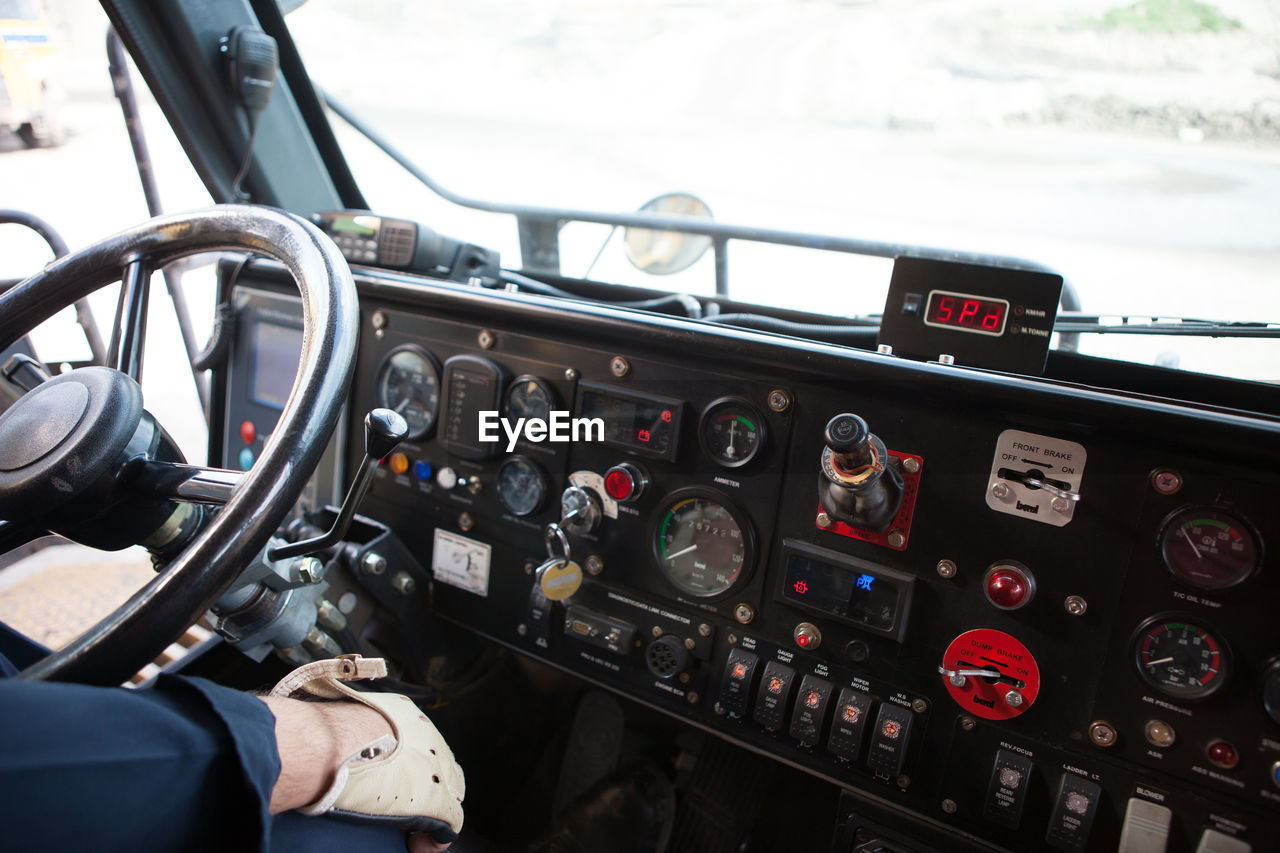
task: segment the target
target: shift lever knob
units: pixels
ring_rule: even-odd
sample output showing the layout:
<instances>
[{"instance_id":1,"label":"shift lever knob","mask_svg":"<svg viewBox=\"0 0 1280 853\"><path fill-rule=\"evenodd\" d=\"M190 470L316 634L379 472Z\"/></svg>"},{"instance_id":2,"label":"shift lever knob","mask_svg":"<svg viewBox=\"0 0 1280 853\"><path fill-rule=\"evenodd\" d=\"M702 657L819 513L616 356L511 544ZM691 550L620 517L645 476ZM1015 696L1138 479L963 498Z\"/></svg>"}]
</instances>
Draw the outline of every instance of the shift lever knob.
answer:
<instances>
[{"instance_id":1,"label":"shift lever knob","mask_svg":"<svg viewBox=\"0 0 1280 853\"><path fill-rule=\"evenodd\" d=\"M407 436L409 429L407 422L400 414L388 408L374 408L364 418L366 455L376 460L381 460L393 451L396 446Z\"/></svg>"}]
</instances>

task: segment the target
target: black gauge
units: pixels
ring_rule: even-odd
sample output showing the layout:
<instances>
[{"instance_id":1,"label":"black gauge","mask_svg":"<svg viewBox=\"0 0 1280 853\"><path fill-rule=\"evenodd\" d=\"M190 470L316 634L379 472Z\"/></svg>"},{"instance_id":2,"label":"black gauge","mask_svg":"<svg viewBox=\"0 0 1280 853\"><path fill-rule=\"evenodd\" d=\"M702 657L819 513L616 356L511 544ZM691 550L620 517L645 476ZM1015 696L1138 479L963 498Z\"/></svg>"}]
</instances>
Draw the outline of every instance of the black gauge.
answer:
<instances>
[{"instance_id":1,"label":"black gauge","mask_svg":"<svg viewBox=\"0 0 1280 853\"><path fill-rule=\"evenodd\" d=\"M1146 683L1170 698L1185 701L1203 699L1219 691L1226 683L1229 673L1229 648L1211 632L1198 624L1173 614L1151 618L1138 629L1134 649L1134 661L1139 674Z\"/></svg>"},{"instance_id":2,"label":"black gauge","mask_svg":"<svg viewBox=\"0 0 1280 853\"><path fill-rule=\"evenodd\" d=\"M1166 522L1161 533L1161 553L1167 568L1180 580L1203 589L1224 589L1240 583L1252 574L1259 564L1260 552L1257 539L1246 522L1228 513L1210 508L1188 508L1174 513Z\"/></svg>"},{"instance_id":3,"label":"black gauge","mask_svg":"<svg viewBox=\"0 0 1280 853\"><path fill-rule=\"evenodd\" d=\"M703 449L718 464L727 467L739 467L751 461L765 445L765 427L763 419L757 410L745 401L734 399L722 399L709 406L702 415L700 426L700 438Z\"/></svg>"},{"instance_id":4,"label":"black gauge","mask_svg":"<svg viewBox=\"0 0 1280 853\"><path fill-rule=\"evenodd\" d=\"M545 381L532 375L521 375L512 382L506 393L504 405L504 416L514 423L516 419L523 418L527 420L535 418L548 422L555 399L554 393Z\"/></svg>"},{"instance_id":5,"label":"black gauge","mask_svg":"<svg viewBox=\"0 0 1280 853\"><path fill-rule=\"evenodd\" d=\"M668 498L664 504L654 533L653 552L663 576L682 591L698 597L712 597L726 592L747 578L754 563L754 534L746 517L724 500L704 493L678 492Z\"/></svg>"},{"instance_id":6,"label":"black gauge","mask_svg":"<svg viewBox=\"0 0 1280 853\"><path fill-rule=\"evenodd\" d=\"M426 350L408 344L393 350L382 363L377 374L376 391L378 405L396 411L406 420L409 428L406 440L416 440L429 432L436 421L439 399L439 370L433 357Z\"/></svg>"},{"instance_id":7,"label":"black gauge","mask_svg":"<svg viewBox=\"0 0 1280 853\"><path fill-rule=\"evenodd\" d=\"M497 491L499 500L506 509L514 515L522 517L530 515L538 511L545 501L547 493L547 484L545 476L536 464L521 456L512 456L500 467L497 478Z\"/></svg>"}]
</instances>

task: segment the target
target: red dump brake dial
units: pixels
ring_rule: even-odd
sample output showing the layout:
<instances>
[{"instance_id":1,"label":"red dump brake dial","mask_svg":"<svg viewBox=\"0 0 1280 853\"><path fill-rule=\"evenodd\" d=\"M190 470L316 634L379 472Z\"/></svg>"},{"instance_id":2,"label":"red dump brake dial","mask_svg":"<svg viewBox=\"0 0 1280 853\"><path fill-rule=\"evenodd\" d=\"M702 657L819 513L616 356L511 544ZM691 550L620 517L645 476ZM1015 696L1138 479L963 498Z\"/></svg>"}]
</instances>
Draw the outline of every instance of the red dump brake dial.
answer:
<instances>
[{"instance_id":1,"label":"red dump brake dial","mask_svg":"<svg viewBox=\"0 0 1280 853\"><path fill-rule=\"evenodd\" d=\"M990 720L1008 720L1026 712L1036 700L1040 685L1040 672L1037 663L1029 650L1012 635L993 629L981 628L968 631L956 637L946 649L939 671L949 694L968 714Z\"/></svg>"}]
</instances>

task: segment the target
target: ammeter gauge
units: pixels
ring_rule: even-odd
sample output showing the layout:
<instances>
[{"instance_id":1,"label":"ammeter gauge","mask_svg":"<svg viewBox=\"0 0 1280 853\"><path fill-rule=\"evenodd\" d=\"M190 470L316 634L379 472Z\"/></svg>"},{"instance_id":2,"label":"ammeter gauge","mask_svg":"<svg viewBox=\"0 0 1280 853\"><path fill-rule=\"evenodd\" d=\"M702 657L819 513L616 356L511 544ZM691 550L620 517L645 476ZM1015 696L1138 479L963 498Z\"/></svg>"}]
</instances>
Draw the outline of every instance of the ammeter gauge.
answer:
<instances>
[{"instance_id":1,"label":"ammeter gauge","mask_svg":"<svg viewBox=\"0 0 1280 853\"><path fill-rule=\"evenodd\" d=\"M1223 589L1236 585L1251 575L1259 564L1260 550L1257 538L1245 522L1233 515L1222 511L1203 507L1179 510L1169 518L1162 529L1160 542L1161 554L1166 566L1175 577L1195 587L1212 590Z\"/></svg>"},{"instance_id":2,"label":"ammeter gauge","mask_svg":"<svg viewBox=\"0 0 1280 853\"><path fill-rule=\"evenodd\" d=\"M405 440L413 441L427 434L435 424L439 401L439 370L433 357L424 349L409 344L393 350L384 360L378 371L376 383L377 406L388 408L403 416L410 428Z\"/></svg>"},{"instance_id":3,"label":"ammeter gauge","mask_svg":"<svg viewBox=\"0 0 1280 853\"><path fill-rule=\"evenodd\" d=\"M1163 615L1148 620L1138 629L1134 644L1134 663L1142 680L1164 695L1177 700L1187 701L1204 699L1219 691L1228 680L1230 663L1228 647L1206 628L1175 615Z\"/></svg>"},{"instance_id":4,"label":"ammeter gauge","mask_svg":"<svg viewBox=\"0 0 1280 853\"><path fill-rule=\"evenodd\" d=\"M715 402L703 413L699 428L701 444L705 452L719 465L732 468L743 466L756 457L765 444L765 427L763 419L756 409L744 401L735 399L724 399Z\"/></svg>"},{"instance_id":5,"label":"ammeter gauge","mask_svg":"<svg viewBox=\"0 0 1280 853\"><path fill-rule=\"evenodd\" d=\"M702 492L681 491L674 493L664 503L653 538L653 554L664 577L681 591L699 597L711 597L725 593L748 576L754 562L754 534L746 517L724 500Z\"/></svg>"}]
</instances>

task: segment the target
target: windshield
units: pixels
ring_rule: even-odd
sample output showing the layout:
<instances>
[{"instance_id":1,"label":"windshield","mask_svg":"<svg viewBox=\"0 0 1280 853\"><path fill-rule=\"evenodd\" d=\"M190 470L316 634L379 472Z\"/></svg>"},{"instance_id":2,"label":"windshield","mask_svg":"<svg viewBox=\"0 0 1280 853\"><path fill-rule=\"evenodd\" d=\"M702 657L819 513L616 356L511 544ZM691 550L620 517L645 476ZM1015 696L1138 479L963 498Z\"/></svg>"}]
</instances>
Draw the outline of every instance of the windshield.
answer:
<instances>
[{"instance_id":1,"label":"windshield","mask_svg":"<svg viewBox=\"0 0 1280 853\"><path fill-rule=\"evenodd\" d=\"M481 0L460 4L312 0L288 18L312 77L454 193L497 201L628 212L668 190L696 193L722 222L1024 257L1062 271L1089 313L1280 321L1280 22L1276 4L1263 0L1205 3L1190 0L916 3L740 0L650 3L585 0L531 3ZM731 295L738 299L840 315L876 313L883 307L889 262L738 242L731 249ZM371 206L501 250L508 267L520 257L514 221L463 212L439 201L335 119L340 138ZM1080 348L1251 378L1280 379L1280 360L1265 342L1089 337ZM710 258L667 280L645 275L628 265L618 235L592 266L609 228L569 224L560 237L563 273L710 294L714 277Z\"/></svg>"}]
</instances>

